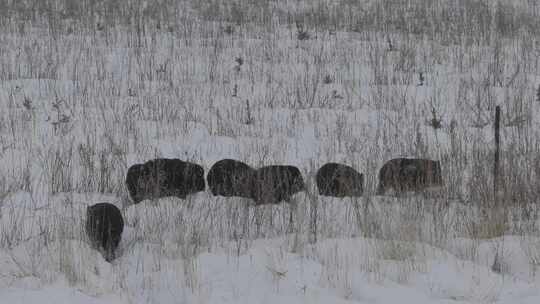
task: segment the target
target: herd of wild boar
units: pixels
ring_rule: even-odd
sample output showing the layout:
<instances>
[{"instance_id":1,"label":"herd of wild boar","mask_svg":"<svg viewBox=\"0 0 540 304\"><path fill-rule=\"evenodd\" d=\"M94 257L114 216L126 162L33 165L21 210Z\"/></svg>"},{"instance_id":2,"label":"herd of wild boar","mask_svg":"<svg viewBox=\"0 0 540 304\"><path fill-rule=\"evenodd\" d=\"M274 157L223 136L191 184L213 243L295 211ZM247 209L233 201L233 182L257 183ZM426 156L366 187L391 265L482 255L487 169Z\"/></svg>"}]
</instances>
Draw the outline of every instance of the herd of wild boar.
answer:
<instances>
[{"instance_id":1,"label":"herd of wild boar","mask_svg":"<svg viewBox=\"0 0 540 304\"><path fill-rule=\"evenodd\" d=\"M148 199L155 199L165 197L176 197L184 199L190 194L205 191L207 185L214 196L251 198L255 205L276 204L284 201L289 203L293 194L307 190L300 170L293 166L277 165L254 168L240 161L229 159L224 159L217 162L208 171L205 184L203 166L178 159L153 159L143 164L135 164L128 169L125 183L132 201L136 204ZM377 195L383 195L392 189L396 194L411 191L422 191L430 187L442 187L441 162L425 159L396 158L385 163L379 171L378 180ZM124 223L121 212L114 204L100 203L87 208L86 232L93 247L101 251L107 261L113 260L122 234ZM337 163L326 163L316 172L316 183L319 195L337 197L359 197L363 195L364 175L349 166ZM292 224L292 210L289 223Z\"/></svg>"}]
</instances>

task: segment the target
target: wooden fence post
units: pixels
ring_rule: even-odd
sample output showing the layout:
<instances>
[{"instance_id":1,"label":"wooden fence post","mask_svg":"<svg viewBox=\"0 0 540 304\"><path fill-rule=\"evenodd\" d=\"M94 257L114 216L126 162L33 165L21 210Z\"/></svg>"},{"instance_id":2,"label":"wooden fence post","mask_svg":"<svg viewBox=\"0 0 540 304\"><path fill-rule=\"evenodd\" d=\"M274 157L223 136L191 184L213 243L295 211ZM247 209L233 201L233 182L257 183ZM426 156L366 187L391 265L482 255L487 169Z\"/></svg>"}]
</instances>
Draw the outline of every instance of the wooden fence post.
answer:
<instances>
[{"instance_id":1,"label":"wooden fence post","mask_svg":"<svg viewBox=\"0 0 540 304\"><path fill-rule=\"evenodd\" d=\"M496 205L498 201L497 197L498 187L499 189L500 171L500 106L496 106L495 119L494 127L495 139L495 152L494 157L493 180L493 188L495 201Z\"/></svg>"}]
</instances>

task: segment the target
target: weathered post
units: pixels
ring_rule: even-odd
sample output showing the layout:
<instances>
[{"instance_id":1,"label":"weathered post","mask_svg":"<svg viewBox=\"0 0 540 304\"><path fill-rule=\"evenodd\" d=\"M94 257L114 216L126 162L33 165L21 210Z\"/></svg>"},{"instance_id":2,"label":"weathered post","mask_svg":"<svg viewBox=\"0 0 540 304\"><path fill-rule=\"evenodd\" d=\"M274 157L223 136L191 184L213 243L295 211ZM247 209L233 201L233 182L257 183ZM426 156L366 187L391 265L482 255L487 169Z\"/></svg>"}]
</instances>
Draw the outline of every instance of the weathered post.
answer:
<instances>
[{"instance_id":1,"label":"weathered post","mask_svg":"<svg viewBox=\"0 0 540 304\"><path fill-rule=\"evenodd\" d=\"M313 244L317 243L317 228L318 206L318 198L315 197L310 195L310 211L309 232L309 240L308 238L309 243Z\"/></svg>"},{"instance_id":2,"label":"weathered post","mask_svg":"<svg viewBox=\"0 0 540 304\"><path fill-rule=\"evenodd\" d=\"M500 174L500 106L496 106L495 119L494 127L495 139L495 147L493 177L493 188L495 201L496 205L498 201L497 198L497 193L499 186Z\"/></svg>"}]
</instances>

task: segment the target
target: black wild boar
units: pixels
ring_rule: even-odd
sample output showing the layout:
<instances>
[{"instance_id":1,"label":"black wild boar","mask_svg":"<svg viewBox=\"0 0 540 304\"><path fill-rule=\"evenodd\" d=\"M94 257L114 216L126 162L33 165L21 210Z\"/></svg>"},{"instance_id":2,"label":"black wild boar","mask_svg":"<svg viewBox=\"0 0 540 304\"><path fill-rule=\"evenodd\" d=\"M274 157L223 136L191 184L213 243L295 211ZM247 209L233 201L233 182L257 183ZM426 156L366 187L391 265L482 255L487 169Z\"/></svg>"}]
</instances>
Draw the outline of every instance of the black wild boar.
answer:
<instances>
[{"instance_id":1,"label":"black wild boar","mask_svg":"<svg viewBox=\"0 0 540 304\"><path fill-rule=\"evenodd\" d=\"M319 192L320 195L338 197L358 197L363 195L363 175L350 166L336 163L327 163L318 170L316 176L316 181Z\"/></svg>"},{"instance_id":2,"label":"black wild boar","mask_svg":"<svg viewBox=\"0 0 540 304\"><path fill-rule=\"evenodd\" d=\"M187 195L205 190L204 169L199 165L177 159L155 159L142 164L136 164L130 167L127 173L126 180L126 184L130 195L134 203L138 203L146 199L153 199L171 196L185 199Z\"/></svg>"},{"instance_id":3,"label":"black wild boar","mask_svg":"<svg viewBox=\"0 0 540 304\"><path fill-rule=\"evenodd\" d=\"M93 248L98 249L103 255L108 262L112 261L115 257L115 252L120 242L124 226L124 221L121 212L115 205L108 203L100 203L87 207L85 230Z\"/></svg>"},{"instance_id":4,"label":"black wild boar","mask_svg":"<svg viewBox=\"0 0 540 304\"><path fill-rule=\"evenodd\" d=\"M214 196L237 197L251 198L253 191L253 180L255 177L256 170L244 163L236 160L228 159L224 159L217 162L212 166L207 175L207 182L211 192Z\"/></svg>"},{"instance_id":5,"label":"black wild boar","mask_svg":"<svg viewBox=\"0 0 540 304\"><path fill-rule=\"evenodd\" d=\"M422 191L430 187L438 187L443 185L440 162L427 159L420 159L399 158L393 159L385 163L379 172L379 183L377 191L378 196L386 193L389 189L393 189L397 193L401 193L409 191Z\"/></svg>"}]
</instances>

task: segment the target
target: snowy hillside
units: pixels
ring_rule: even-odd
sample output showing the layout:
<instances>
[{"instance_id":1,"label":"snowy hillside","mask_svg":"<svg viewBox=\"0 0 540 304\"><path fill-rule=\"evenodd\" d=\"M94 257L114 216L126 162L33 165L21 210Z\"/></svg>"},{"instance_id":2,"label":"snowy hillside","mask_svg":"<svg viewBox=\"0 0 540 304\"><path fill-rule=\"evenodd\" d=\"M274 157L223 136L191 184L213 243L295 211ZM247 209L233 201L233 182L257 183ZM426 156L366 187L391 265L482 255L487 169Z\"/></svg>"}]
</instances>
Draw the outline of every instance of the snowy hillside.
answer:
<instances>
[{"instance_id":1,"label":"snowy hillside","mask_svg":"<svg viewBox=\"0 0 540 304\"><path fill-rule=\"evenodd\" d=\"M179 0L137 1L44 0L40 1L0 1L0 282L0 303L515 303L540 303L540 6L533 1L425 0L216 1ZM233 157L255 167L278 164L298 166L309 189L294 196L296 204L294 233L287 233L289 205L252 207L247 199L214 197L207 190L184 199L164 198L132 205L124 181L129 166L159 157L178 158L200 164L207 172L216 161ZM433 159L441 162L444 187L427 193L392 196L375 196L378 171L387 160L403 156ZM109 263L90 246L84 230L86 206L109 201L120 208L126 222L116 261ZM327 162L346 163L365 175L364 197L340 199L318 196L314 175ZM493 181L495 105L502 108L500 184L494 192Z\"/></svg>"}]
</instances>

